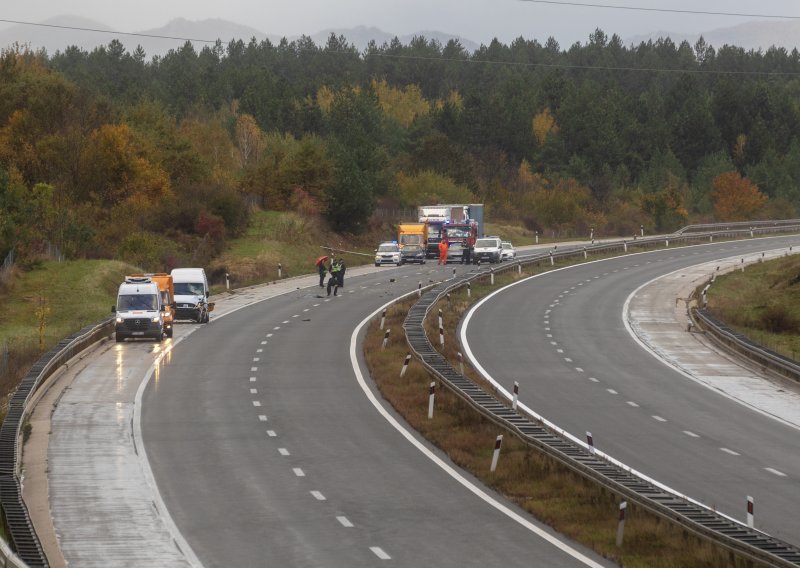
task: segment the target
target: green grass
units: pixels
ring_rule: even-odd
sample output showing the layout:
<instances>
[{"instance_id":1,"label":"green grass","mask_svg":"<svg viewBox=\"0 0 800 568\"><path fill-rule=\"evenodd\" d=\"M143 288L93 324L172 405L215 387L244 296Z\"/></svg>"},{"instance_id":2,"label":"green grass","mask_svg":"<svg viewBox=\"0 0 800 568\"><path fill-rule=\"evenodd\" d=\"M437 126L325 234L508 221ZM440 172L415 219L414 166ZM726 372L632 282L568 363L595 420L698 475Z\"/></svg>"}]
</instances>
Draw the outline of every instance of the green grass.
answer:
<instances>
[{"instance_id":1,"label":"green grass","mask_svg":"<svg viewBox=\"0 0 800 568\"><path fill-rule=\"evenodd\" d=\"M790 256L746 266L744 272L736 271L718 277L708 292L709 309L732 328L764 346L796 360L800 359L800 257Z\"/></svg>"}]
</instances>

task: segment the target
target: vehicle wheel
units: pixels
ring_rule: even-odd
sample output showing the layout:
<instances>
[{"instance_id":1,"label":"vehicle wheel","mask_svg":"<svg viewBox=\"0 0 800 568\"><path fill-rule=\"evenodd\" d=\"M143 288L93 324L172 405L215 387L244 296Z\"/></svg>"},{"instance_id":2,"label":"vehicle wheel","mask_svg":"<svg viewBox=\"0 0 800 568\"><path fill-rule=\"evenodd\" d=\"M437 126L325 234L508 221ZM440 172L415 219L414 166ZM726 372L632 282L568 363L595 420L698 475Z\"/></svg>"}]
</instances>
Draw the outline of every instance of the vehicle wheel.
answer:
<instances>
[{"instance_id":1,"label":"vehicle wheel","mask_svg":"<svg viewBox=\"0 0 800 568\"><path fill-rule=\"evenodd\" d=\"M115 340L117 343L122 342L124 341L124 337L120 336L121 335L116 335L115 338Z\"/></svg>"},{"instance_id":2,"label":"vehicle wheel","mask_svg":"<svg viewBox=\"0 0 800 568\"><path fill-rule=\"evenodd\" d=\"M402 262L398 262L397 264L396 262L396 266L400 267L402 264Z\"/></svg>"},{"instance_id":3,"label":"vehicle wheel","mask_svg":"<svg viewBox=\"0 0 800 568\"><path fill-rule=\"evenodd\" d=\"M375 263L375 266L378 267L380 266L380 263Z\"/></svg>"}]
</instances>

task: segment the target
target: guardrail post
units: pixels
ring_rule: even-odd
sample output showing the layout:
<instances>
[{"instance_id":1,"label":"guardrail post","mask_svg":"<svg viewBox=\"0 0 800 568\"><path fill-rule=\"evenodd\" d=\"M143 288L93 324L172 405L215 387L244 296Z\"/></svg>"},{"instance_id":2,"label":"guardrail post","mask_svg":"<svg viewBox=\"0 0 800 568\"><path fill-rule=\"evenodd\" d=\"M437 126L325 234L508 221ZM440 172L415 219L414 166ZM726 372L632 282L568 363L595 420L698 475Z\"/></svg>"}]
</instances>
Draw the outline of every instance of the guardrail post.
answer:
<instances>
[{"instance_id":1,"label":"guardrail post","mask_svg":"<svg viewBox=\"0 0 800 568\"><path fill-rule=\"evenodd\" d=\"M440 324L439 328L440 344L443 348L445 343L444 331L443 326Z\"/></svg>"},{"instance_id":2,"label":"guardrail post","mask_svg":"<svg viewBox=\"0 0 800 568\"><path fill-rule=\"evenodd\" d=\"M587 251L585 245L583 248L583 253L584 259L587 259Z\"/></svg>"},{"instance_id":3,"label":"guardrail post","mask_svg":"<svg viewBox=\"0 0 800 568\"><path fill-rule=\"evenodd\" d=\"M226 271L225 276L226 290L230 291L229 275Z\"/></svg>"},{"instance_id":4,"label":"guardrail post","mask_svg":"<svg viewBox=\"0 0 800 568\"><path fill-rule=\"evenodd\" d=\"M456 268L453 268L453 279L457 278L456 277Z\"/></svg>"},{"instance_id":5,"label":"guardrail post","mask_svg":"<svg viewBox=\"0 0 800 568\"><path fill-rule=\"evenodd\" d=\"M467 297L470 298L471 296L471 284L469 281L467 284Z\"/></svg>"},{"instance_id":6,"label":"guardrail post","mask_svg":"<svg viewBox=\"0 0 800 568\"><path fill-rule=\"evenodd\" d=\"M667 249L669 246L669 239L665 239L665 245Z\"/></svg>"},{"instance_id":7,"label":"guardrail post","mask_svg":"<svg viewBox=\"0 0 800 568\"><path fill-rule=\"evenodd\" d=\"M380 330L382 330L384 329L385 319L387 310L385 307L382 312L381 320L380 325Z\"/></svg>"},{"instance_id":8,"label":"guardrail post","mask_svg":"<svg viewBox=\"0 0 800 568\"><path fill-rule=\"evenodd\" d=\"M751 238L754 237L754 232L752 227L750 227L750 234Z\"/></svg>"},{"instance_id":9,"label":"guardrail post","mask_svg":"<svg viewBox=\"0 0 800 568\"><path fill-rule=\"evenodd\" d=\"M518 262L517 267L518 265L518 274L521 274L522 270L522 266L521 263Z\"/></svg>"},{"instance_id":10,"label":"guardrail post","mask_svg":"<svg viewBox=\"0 0 800 568\"><path fill-rule=\"evenodd\" d=\"M752 496L747 496L747 526L750 528L754 528L754 500Z\"/></svg>"},{"instance_id":11,"label":"guardrail post","mask_svg":"<svg viewBox=\"0 0 800 568\"><path fill-rule=\"evenodd\" d=\"M282 264L280 263L278 263L278 279L281 279L282 277Z\"/></svg>"},{"instance_id":12,"label":"guardrail post","mask_svg":"<svg viewBox=\"0 0 800 568\"><path fill-rule=\"evenodd\" d=\"M421 293L422 283L420 280L418 283L418 297L421 297Z\"/></svg>"},{"instance_id":13,"label":"guardrail post","mask_svg":"<svg viewBox=\"0 0 800 568\"><path fill-rule=\"evenodd\" d=\"M428 415L428 419L432 419L433 417L434 406L435 390L435 382L431 382L429 388L429 392Z\"/></svg>"},{"instance_id":14,"label":"guardrail post","mask_svg":"<svg viewBox=\"0 0 800 568\"><path fill-rule=\"evenodd\" d=\"M761 259L760 257L759 262L763 262L765 257L765 252L762 252L761 255Z\"/></svg>"},{"instance_id":15,"label":"guardrail post","mask_svg":"<svg viewBox=\"0 0 800 568\"><path fill-rule=\"evenodd\" d=\"M458 352L458 358L459 362L460 370L461 375L464 375L464 371L463 356L461 352Z\"/></svg>"},{"instance_id":16,"label":"guardrail post","mask_svg":"<svg viewBox=\"0 0 800 568\"><path fill-rule=\"evenodd\" d=\"M741 272L744 272L744 260L742 257L741 262Z\"/></svg>"},{"instance_id":17,"label":"guardrail post","mask_svg":"<svg viewBox=\"0 0 800 568\"><path fill-rule=\"evenodd\" d=\"M550 263L552 267L554 264L553 252L551 250L549 253Z\"/></svg>"},{"instance_id":18,"label":"guardrail post","mask_svg":"<svg viewBox=\"0 0 800 568\"><path fill-rule=\"evenodd\" d=\"M519 383L515 380L513 388L513 392L512 409L516 411L518 403L519 389Z\"/></svg>"},{"instance_id":19,"label":"guardrail post","mask_svg":"<svg viewBox=\"0 0 800 568\"><path fill-rule=\"evenodd\" d=\"M443 314L442 309L439 309L438 312L438 326L441 330L443 326Z\"/></svg>"},{"instance_id":20,"label":"guardrail post","mask_svg":"<svg viewBox=\"0 0 800 568\"><path fill-rule=\"evenodd\" d=\"M628 248L627 243L624 239L623 242L623 244L624 252L628 253ZM634 237L635 239L635 236Z\"/></svg>"},{"instance_id":21,"label":"guardrail post","mask_svg":"<svg viewBox=\"0 0 800 568\"><path fill-rule=\"evenodd\" d=\"M539 245L539 238L538 231L535 231L535 244Z\"/></svg>"},{"instance_id":22,"label":"guardrail post","mask_svg":"<svg viewBox=\"0 0 800 568\"><path fill-rule=\"evenodd\" d=\"M412 356L409 352L406 357L399 376L402 378L406 372L409 366L410 362L412 358Z\"/></svg>"},{"instance_id":23,"label":"guardrail post","mask_svg":"<svg viewBox=\"0 0 800 568\"><path fill-rule=\"evenodd\" d=\"M623 542L624 527L625 521L625 512L627 504L627 501L621 501L619 508L619 519L617 532L616 543L616 547L621 547Z\"/></svg>"},{"instance_id":24,"label":"guardrail post","mask_svg":"<svg viewBox=\"0 0 800 568\"><path fill-rule=\"evenodd\" d=\"M490 470L492 473L496 470L503 438L503 435L498 435L496 439Z\"/></svg>"},{"instance_id":25,"label":"guardrail post","mask_svg":"<svg viewBox=\"0 0 800 568\"><path fill-rule=\"evenodd\" d=\"M588 447L589 445L589 450L591 454L595 454L595 448L593 443L593 439L592 435L590 431L586 432L587 441Z\"/></svg>"},{"instance_id":26,"label":"guardrail post","mask_svg":"<svg viewBox=\"0 0 800 568\"><path fill-rule=\"evenodd\" d=\"M494 275L494 271L493 267L490 267L490 281L491 285L494 285L495 281Z\"/></svg>"},{"instance_id":27,"label":"guardrail post","mask_svg":"<svg viewBox=\"0 0 800 568\"><path fill-rule=\"evenodd\" d=\"M641 237L644 237L644 230L643 225L640 225L640 233Z\"/></svg>"},{"instance_id":28,"label":"guardrail post","mask_svg":"<svg viewBox=\"0 0 800 568\"><path fill-rule=\"evenodd\" d=\"M713 242L713 234L710 234L709 237L709 242Z\"/></svg>"},{"instance_id":29,"label":"guardrail post","mask_svg":"<svg viewBox=\"0 0 800 568\"><path fill-rule=\"evenodd\" d=\"M387 329L384 334L384 337L382 345L382 349L385 349L388 343L390 333L391 329Z\"/></svg>"}]
</instances>

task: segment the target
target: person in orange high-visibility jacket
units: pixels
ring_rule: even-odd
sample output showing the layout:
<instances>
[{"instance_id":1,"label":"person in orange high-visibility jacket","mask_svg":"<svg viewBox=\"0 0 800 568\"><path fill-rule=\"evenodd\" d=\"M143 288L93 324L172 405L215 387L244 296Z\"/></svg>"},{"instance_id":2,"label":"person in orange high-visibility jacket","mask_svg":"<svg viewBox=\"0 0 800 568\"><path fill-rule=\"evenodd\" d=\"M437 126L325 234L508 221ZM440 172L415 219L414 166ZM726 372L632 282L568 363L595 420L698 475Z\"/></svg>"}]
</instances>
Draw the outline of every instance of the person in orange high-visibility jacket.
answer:
<instances>
[{"instance_id":1,"label":"person in orange high-visibility jacket","mask_svg":"<svg viewBox=\"0 0 800 568\"><path fill-rule=\"evenodd\" d=\"M439 259L438 264L440 265L444 264L445 266L447 262L447 254L449 246L446 239L442 239L439 244L438 249L439 247Z\"/></svg>"}]
</instances>

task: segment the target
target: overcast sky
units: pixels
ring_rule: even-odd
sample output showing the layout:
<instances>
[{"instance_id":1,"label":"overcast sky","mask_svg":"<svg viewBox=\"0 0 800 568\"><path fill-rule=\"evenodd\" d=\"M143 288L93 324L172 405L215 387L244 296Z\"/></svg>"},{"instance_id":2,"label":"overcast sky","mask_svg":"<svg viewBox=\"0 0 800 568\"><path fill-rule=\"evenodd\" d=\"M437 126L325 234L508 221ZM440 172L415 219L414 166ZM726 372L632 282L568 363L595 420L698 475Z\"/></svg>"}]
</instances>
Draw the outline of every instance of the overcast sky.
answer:
<instances>
[{"instance_id":1,"label":"overcast sky","mask_svg":"<svg viewBox=\"0 0 800 568\"><path fill-rule=\"evenodd\" d=\"M111 1L107 0L27 0L16 2L5 0L0 8L0 19L39 22L55 16L72 15L87 17L127 33L159 27L178 17L194 20L219 18L250 26L270 35L287 36L310 35L325 29L367 25L400 36L419 31L441 31L469 39L478 43L487 43L495 37L506 43L519 36L542 41L554 36L564 48L577 41L585 43L594 29L599 27L609 35L616 33L623 38L659 31L697 33L765 18L665 13L540 3L523 0L337 0L162 0ZM800 2L796 0L636 0L573 0L578 3L666 9L773 15L800 18ZM0 21L0 29L12 25Z\"/></svg>"}]
</instances>

